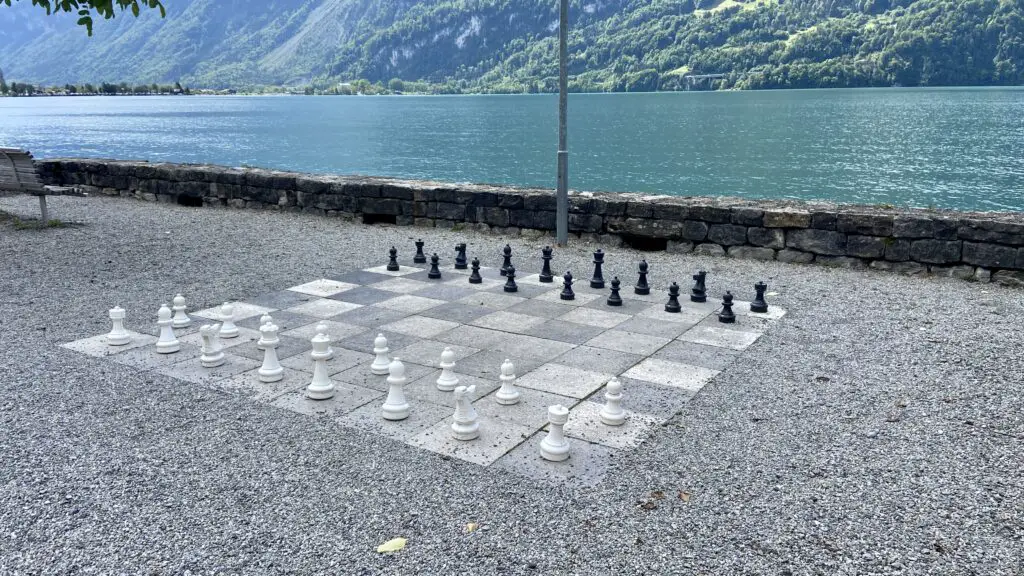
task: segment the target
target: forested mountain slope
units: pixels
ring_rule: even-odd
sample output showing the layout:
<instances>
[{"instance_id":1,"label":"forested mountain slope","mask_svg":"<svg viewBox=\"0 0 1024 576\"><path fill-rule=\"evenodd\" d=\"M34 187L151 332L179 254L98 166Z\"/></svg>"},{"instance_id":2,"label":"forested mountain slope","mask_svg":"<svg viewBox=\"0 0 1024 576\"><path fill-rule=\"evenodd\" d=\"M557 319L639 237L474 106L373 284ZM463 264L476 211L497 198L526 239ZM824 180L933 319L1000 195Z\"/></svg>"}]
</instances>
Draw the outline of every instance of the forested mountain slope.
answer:
<instances>
[{"instance_id":1,"label":"forested mountain slope","mask_svg":"<svg viewBox=\"0 0 1024 576\"><path fill-rule=\"evenodd\" d=\"M557 82L557 1L548 0L163 0L169 12L163 21L154 13L98 23L92 39L66 19L39 17L24 0L10 8L0 5L0 67L9 79L57 84L92 81L181 82L200 87L245 87L257 85L314 85L323 89L356 78L387 84L391 79L428 81L442 91L530 92L555 90ZM571 5L571 85L576 90L636 91L711 87L770 88L778 87L1024 84L1024 0L572 0Z\"/></svg>"}]
</instances>

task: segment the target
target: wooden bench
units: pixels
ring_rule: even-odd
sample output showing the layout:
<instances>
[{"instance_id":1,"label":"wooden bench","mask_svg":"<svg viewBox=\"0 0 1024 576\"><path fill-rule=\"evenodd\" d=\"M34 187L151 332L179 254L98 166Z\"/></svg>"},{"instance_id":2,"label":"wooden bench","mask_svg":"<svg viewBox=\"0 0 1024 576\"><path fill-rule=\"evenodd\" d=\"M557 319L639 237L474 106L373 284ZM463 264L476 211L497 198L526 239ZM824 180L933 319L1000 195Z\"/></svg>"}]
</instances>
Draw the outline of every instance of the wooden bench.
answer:
<instances>
[{"instance_id":1,"label":"wooden bench","mask_svg":"<svg viewBox=\"0 0 1024 576\"><path fill-rule=\"evenodd\" d=\"M5 191L35 195L39 198L41 214L41 226L45 227L49 221L46 200L46 195L53 195L74 194L73 190L68 188L47 186L42 183L36 170L31 153L20 149L0 147L0 192Z\"/></svg>"}]
</instances>

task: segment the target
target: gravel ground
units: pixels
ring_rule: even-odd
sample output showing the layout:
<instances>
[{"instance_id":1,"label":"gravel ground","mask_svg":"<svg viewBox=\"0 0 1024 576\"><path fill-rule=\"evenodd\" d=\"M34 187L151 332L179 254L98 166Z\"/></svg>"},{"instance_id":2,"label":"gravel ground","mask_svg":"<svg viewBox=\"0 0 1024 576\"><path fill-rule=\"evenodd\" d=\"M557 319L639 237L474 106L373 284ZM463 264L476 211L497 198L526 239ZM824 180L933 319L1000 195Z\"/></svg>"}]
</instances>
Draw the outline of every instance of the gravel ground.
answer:
<instances>
[{"instance_id":1,"label":"gravel ground","mask_svg":"<svg viewBox=\"0 0 1024 576\"><path fill-rule=\"evenodd\" d=\"M182 207L109 198L51 198L53 216L79 224L45 230L0 228L0 574L279 574L1024 574L1024 291L946 279L905 278L881 273L648 253L653 268L684 280L698 267L709 270L711 294L766 278L789 314L640 448L618 459L604 483L587 490L536 483L239 398L58 348L58 344L108 331L107 309L118 302L142 319L178 290L200 296L189 303L195 309L284 287L325 274L382 264L390 244L409 246L414 235L434 246L470 242L470 254L496 254L508 239L479 233L371 226L300 214ZM38 214L34 197L0 198L0 209L27 217ZM579 243L556 256L583 272L593 246ZM410 539L402 552L380 556L375 546L398 535ZM512 238L517 254L533 253L543 241ZM606 261L636 261L641 253L611 248ZM478 522L483 529L464 534L467 522Z\"/></svg>"}]
</instances>

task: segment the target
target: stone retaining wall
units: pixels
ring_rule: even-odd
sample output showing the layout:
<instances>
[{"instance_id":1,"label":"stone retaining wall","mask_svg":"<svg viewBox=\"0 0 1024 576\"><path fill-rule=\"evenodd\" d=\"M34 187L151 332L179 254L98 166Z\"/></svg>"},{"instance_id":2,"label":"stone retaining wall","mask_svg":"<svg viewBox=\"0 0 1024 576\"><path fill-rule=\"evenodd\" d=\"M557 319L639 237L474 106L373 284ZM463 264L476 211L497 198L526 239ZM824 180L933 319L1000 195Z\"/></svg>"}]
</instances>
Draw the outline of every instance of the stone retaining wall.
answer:
<instances>
[{"instance_id":1,"label":"stone retaining wall","mask_svg":"<svg viewBox=\"0 0 1024 576\"><path fill-rule=\"evenodd\" d=\"M596 235L596 240L609 245L621 242L644 248L748 258L849 267L868 267L908 274L935 274L1024 286L1024 213L977 213L776 201L760 201L715 197L678 197L642 194L573 192L570 198L569 231L582 235ZM60 186L74 186L85 192L196 205L307 211L374 222L387 221L402 225L453 227L460 225L506 233L548 233L555 228L555 198L552 190L365 177L319 175L204 165L188 165L93 159L49 159L36 162L45 183Z\"/></svg>"}]
</instances>

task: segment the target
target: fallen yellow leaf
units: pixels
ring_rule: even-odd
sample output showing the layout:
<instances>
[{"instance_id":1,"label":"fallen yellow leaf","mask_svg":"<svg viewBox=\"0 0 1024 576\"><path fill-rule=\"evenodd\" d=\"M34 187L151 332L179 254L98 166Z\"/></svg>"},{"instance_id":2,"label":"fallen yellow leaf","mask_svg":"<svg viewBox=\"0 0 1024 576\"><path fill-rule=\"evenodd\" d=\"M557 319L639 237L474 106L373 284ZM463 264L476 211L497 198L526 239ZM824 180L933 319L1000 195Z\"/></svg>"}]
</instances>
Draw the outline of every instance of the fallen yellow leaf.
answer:
<instances>
[{"instance_id":1,"label":"fallen yellow leaf","mask_svg":"<svg viewBox=\"0 0 1024 576\"><path fill-rule=\"evenodd\" d=\"M407 543L407 539L399 537L388 541L378 546L377 551L379 553L395 552L403 549Z\"/></svg>"},{"instance_id":2,"label":"fallen yellow leaf","mask_svg":"<svg viewBox=\"0 0 1024 576\"><path fill-rule=\"evenodd\" d=\"M467 533L471 533L478 529L479 525L476 523L468 523L465 527L465 532Z\"/></svg>"},{"instance_id":3,"label":"fallen yellow leaf","mask_svg":"<svg viewBox=\"0 0 1024 576\"><path fill-rule=\"evenodd\" d=\"M691 494L687 492L681 491L680 491L678 495L679 499L684 500L682 501L687 502L690 500Z\"/></svg>"}]
</instances>

